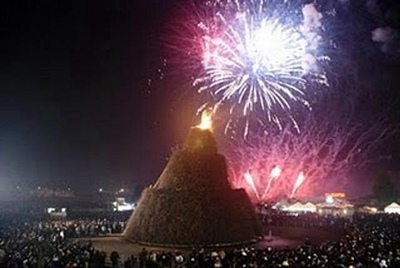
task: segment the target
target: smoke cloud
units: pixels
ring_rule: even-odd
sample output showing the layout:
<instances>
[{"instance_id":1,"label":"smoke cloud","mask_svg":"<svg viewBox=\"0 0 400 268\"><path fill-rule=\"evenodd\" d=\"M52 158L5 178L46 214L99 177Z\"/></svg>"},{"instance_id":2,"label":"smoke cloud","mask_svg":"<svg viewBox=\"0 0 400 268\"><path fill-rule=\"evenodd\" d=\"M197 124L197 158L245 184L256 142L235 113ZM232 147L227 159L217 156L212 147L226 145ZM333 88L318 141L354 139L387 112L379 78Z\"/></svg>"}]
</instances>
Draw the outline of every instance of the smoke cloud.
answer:
<instances>
[{"instance_id":1,"label":"smoke cloud","mask_svg":"<svg viewBox=\"0 0 400 268\"><path fill-rule=\"evenodd\" d=\"M303 23L300 27L300 30L306 38L309 45L309 53L304 57L303 67L306 71L316 67L316 59L314 55L316 55L320 42L322 38L319 34L320 29L322 25L321 19L323 18L323 15L317 10L313 3L305 5L302 9L303 19Z\"/></svg>"},{"instance_id":2,"label":"smoke cloud","mask_svg":"<svg viewBox=\"0 0 400 268\"><path fill-rule=\"evenodd\" d=\"M322 15L322 14L318 12L314 5L315 4L308 4L303 7L302 11L304 19L303 21L302 30L304 32L313 32L322 26L321 20L323 16Z\"/></svg>"},{"instance_id":3,"label":"smoke cloud","mask_svg":"<svg viewBox=\"0 0 400 268\"><path fill-rule=\"evenodd\" d=\"M400 1L390 1L366 0L366 7L368 11L373 17L375 22L378 26L371 33L371 39L375 42L379 44L382 52L392 54L400 54Z\"/></svg>"}]
</instances>

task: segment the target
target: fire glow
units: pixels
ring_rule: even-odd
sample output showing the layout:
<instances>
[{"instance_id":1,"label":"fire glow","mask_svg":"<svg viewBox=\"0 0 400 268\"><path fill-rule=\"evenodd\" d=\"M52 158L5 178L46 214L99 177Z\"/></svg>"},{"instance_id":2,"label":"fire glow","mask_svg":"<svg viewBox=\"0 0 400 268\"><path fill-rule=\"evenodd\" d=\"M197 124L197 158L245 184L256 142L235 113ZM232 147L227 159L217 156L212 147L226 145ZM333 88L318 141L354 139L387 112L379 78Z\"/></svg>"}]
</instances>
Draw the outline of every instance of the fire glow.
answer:
<instances>
[{"instance_id":1,"label":"fire glow","mask_svg":"<svg viewBox=\"0 0 400 268\"><path fill-rule=\"evenodd\" d=\"M204 109L201 115L201 123L198 125L196 127L202 130L212 130L212 110L210 109Z\"/></svg>"}]
</instances>

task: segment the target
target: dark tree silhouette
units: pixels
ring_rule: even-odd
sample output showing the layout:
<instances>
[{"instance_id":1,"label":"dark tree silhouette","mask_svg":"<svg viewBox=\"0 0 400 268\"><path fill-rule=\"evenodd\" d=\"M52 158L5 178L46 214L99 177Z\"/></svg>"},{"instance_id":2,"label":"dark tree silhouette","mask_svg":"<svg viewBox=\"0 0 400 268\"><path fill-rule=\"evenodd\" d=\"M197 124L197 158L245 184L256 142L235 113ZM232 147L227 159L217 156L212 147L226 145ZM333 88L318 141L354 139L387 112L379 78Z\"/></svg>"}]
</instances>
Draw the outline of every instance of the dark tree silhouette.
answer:
<instances>
[{"instance_id":1,"label":"dark tree silhouette","mask_svg":"<svg viewBox=\"0 0 400 268\"><path fill-rule=\"evenodd\" d=\"M388 202L395 201L397 198L398 192L395 184L392 182L390 174L387 172L380 172L376 177L374 182L373 189L373 193L375 197L376 198L381 202L387 203Z\"/></svg>"}]
</instances>

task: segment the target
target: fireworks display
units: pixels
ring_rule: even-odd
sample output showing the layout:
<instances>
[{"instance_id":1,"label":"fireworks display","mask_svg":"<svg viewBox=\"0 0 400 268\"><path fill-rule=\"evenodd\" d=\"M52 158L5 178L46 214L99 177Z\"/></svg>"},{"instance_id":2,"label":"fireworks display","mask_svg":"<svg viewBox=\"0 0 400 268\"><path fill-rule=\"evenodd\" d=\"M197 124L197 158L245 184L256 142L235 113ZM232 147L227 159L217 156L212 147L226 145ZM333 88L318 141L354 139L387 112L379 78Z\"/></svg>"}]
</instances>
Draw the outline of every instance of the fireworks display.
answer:
<instances>
[{"instance_id":1,"label":"fireworks display","mask_svg":"<svg viewBox=\"0 0 400 268\"><path fill-rule=\"evenodd\" d=\"M194 86L206 100L200 107L199 112L209 106L219 126L225 125L225 134L231 138L240 133L246 139L232 139L233 146L224 147L229 163L231 184L236 188L245 188L248 194L257 202L285 197L311 196L319 193L324 181L331 181L346 178L350 171L367 163L369 154L391 131L383 124L360 123L350 115L342 111L346 105L341 97L339 104L333 94L318 94L318 89L329 86L325 68L330 60L326 54L335 55L332 51L338 47L336 42L322 37L332 37L332 28L326 22L329 16L336 17L335 3L321 5L315 1L306 4L302 1L272 0L217 0L213 1L199 1L194 4L196 8L190 9L184 21L185 26L179 30L180 38L175 48L183 52L185 57L175 58L188 68ZM330 111L322 111L322 117L312 111L327 106ZM346 100L356 98L354 92L344 92ZM296 112L303 107L309 109L308 114ZM337 56L331 64L340 64ZM339 85L333 77L331 85ZM329 69L330 78L336 72ZM321 105L316 104L322 99L326 101ZM345 83L350 87L354 81Z\"/></svg>"},{"instance_id":2,"label":"fireworks display","mask_svg":"<svg viewBox=\"0 0 400 268\"><path fill-rule=\"evenodd\" d=\"M341 120L339 124L332 122L326 122L325 117L318 119L311 117L303 123L306 128L301 133L293 132L289 127L274 135L250 134L247 140L242 140L233 146L232 150L228 150L226 154L230 163L230 180L234 188L245 188L247 192L255 202L278 199L284 196L288 197L311 196L323 193L323 187L329 182L340 180L340 185L345 185L345 179L350 171L355 168L359 168L370 162L372 153L384 140L392 135L397 129L386 126L384 120L374 120L372 124L356 123L350 119Z\"/></svg>"},{"instance_id":3,"label":"fireworks display","mask_svg":"<svg viewBox=\"0 0 400 268\"><path fill-rule=\"evenodd\" d=\"M261 198L261 200L264 200L266 196L271 188L271 186L274 180L278 179L281 174L282 170L281 169L279 166L275 166L271 171L269 175L267 180L267 184L264 190L263 194Z\"/></svg>"},{"instance_id":4,"label":"fireworks display","mask_svg":"<svg viewBox=\"0 0 400 268\"><path fill-rule=\"evenodd\" d=\"M206 102L216 109L226 106L230 115L227 121L227 131L232 122L245 117L247 134L249 118L255 118L259 121L280 124L280 118L287 116L293 120L292 112L294 103L299 103L303 106L310 108L307 99L306 86L310 81L327 84L325 74L321 72L317 62L328 59L319 50L321 20L322 16L316 9L313 4L293 7L286 1L252 0L223 0L219 1L206 1L203 7L206 11L193 20L196 24L192 33L198 37L190 39L194 44L188 48L198 52L187 51L187 55L198 55L192 59L201 65L201 71L195 76L194 84L199 91L209 96Z\"/></svg>"},{"instance_id":5,"label":"fireworks display","mask_svg":"<svg viewBox=\"0 0 400 268\"><path fill-rule=\"evenodd\" d=\"M244 176L244 180L248 185L257 199L260 199L260 197L257 190L256 185L255 185L253 177L249 171L247 171L246 173L245 171L243 178Z\"/></svg>"},{"instance_id":6,"label":"fireworks display","mask_svg":"<svg viewBox=\"0 0 400 268\"><path fill-rule=\"evenodd\" d=\"M304 182L305 180L305 176L303 172L304 171L300 171L300 172L297 177L294 184L292 192L290 196L291 197L293 197L299 188Z\"/></svg>"}]
</instances>

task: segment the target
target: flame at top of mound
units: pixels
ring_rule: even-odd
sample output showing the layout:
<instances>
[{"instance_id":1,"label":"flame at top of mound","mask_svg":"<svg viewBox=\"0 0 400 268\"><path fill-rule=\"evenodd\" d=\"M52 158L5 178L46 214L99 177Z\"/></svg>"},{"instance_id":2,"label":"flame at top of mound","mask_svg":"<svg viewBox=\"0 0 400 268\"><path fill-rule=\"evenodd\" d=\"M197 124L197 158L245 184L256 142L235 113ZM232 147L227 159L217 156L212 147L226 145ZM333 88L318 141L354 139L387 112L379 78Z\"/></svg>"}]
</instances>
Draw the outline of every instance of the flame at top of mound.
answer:
<instances>
[{"instance_id":1,"label":"flame at top of mound","mask_svg":"<svg viewBox=\"0 0 400 268\"><path fill-rule=\"evenodd\" d=\"M198 125L196 127L202 130L212 130L212 115L213 113L212 109L206 109L202 111L201 118L201 123Z\"/></svg>"},{"instance_id":2,"label":"flame at top of mound","mask_svg":"<svg viewBox=\"0 0 400 268\"><path fill-rule=\"evenodd\" d=\"M212 130L212 121L213 109L206 109L202 112L201 119L201 123L194 127L192 127L187 137L185 145L186 149L201 151L204 153L217 153L217 147L215 139Z\"/></svg>"},{"instance_id":3,"label":"flame at top of mound","mask_svg":"<svg viewBox=\"0 0 400 268\"><path fill-rule=\"evenodd\" d=\"M174 151L162 173L154 186L146 188L141 195L138 205L128 222L124 234L124 238L138 242L143 242L150 245L166 247L187 246L193 247L206 246L212 246L235 243L243 244L261 236L262 229L248 198L243 190L233 190L229 183L226 162L224 156L218 153L213 133L207 128L192 127L189 131L185 146ZM210 113L205 113L208 123Z\"/></svg>"}]
</instances>

